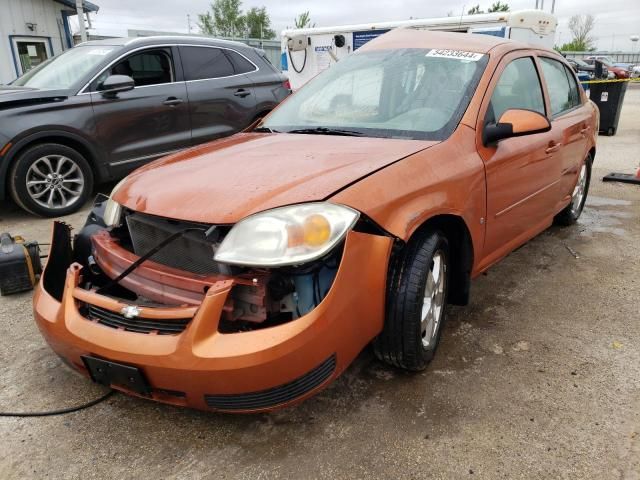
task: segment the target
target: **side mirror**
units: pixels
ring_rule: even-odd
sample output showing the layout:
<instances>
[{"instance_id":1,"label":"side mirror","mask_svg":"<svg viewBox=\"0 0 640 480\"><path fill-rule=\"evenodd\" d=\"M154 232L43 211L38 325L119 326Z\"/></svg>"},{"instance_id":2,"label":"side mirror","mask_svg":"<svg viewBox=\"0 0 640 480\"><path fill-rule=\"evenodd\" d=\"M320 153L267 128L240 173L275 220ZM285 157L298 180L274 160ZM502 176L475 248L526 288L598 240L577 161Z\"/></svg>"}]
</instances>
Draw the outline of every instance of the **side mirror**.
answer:
<instances>
[{"instance_id":1,"label":"side mirror","mask_svg":"<svg viewBox=\"0 0 640 480\"><path fill-rule=\"evenodd\" d=\"M100 86L99 90L102 95L107 96L114 96L119 93L132 90L135 86L135 81L131 77L124 75L109 75Z\"/></svg>"},{"instance_id":2,"label":"side mirror","mask_svg":"<svg viewBox=\"0 0 640 480\"><path fill-rule=\"evenodd\" d=\"M489 124L484 127L483 134L483 144L486 146L493 145L501 140L513 137L528 135L546 132L551 129L551 125L547 117L537 112L523 109L509 109L503 113L497 124Z\"/></svg>"}]
</instances>

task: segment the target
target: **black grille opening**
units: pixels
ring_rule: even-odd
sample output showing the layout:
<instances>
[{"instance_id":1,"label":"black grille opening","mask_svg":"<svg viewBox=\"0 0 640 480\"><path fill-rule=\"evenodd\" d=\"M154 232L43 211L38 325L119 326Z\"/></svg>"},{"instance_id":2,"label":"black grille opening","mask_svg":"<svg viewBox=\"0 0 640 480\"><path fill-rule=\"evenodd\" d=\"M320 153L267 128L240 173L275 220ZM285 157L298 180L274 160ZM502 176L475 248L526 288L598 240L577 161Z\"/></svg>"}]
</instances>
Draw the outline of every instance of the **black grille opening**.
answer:
<instances>
[{"instance_id":1,"label":"black grille opening","mask_svg":"<svg viewBox=\"0 0 640 480\"><path fill-rule=\"evenodd\" d=\"M191 319L187 318L169 319L162 319L164 320L137 317L133 318L127 318L120 314L94 305L86 304L81 308L81 314L90 320L94 320L103 325L116 329L123 329L126 331L146 334L156 332L160 335L174 335L179 334L185 330Z\"/></svg>"},{"instance_id":2,"label":"black grille opening","mask_svg":"<svg viewBox=\"0 0 640 480\"><path fill-rule=\"evenodd\" d=\"M240 410L252 410L273 407L293 400L300 397L321 385L334 373L336 366L336 356L334 354L317 367L301 377L283 385L269 389L257 392L238 394L213 395L211 394L205 395L205 401L209 407L219 410L225 410L229 411Z\"/></svg>"},{"instance_id":3,"label":"black grille opening","mask_svg":"<svg viewBox=\"0 0 640 480\"><path fill-rule=\"evenodd\" d=\"M145 254L172 235L187 228L202 228L203 231L190 231L175 239L168 245L153 255L150 259L163 265L202 275L219 274L231 274L229 267L215 262L213 258L216 249L228 230L228 227L218 227L209 238L205 238L204 233L211 225L171 220L137 213L131 213L126 218L133 252L140 257Z\"/></svg>"}]
</instances>

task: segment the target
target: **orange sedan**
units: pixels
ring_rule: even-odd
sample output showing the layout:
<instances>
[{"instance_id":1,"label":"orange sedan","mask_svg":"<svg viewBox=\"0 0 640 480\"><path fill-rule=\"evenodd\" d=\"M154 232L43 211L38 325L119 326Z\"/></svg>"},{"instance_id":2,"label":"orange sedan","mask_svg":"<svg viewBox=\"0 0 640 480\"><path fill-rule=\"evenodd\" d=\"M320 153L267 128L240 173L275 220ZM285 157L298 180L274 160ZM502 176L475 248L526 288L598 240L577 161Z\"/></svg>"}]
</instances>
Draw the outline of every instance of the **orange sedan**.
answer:
<instances>
[{"instance_id":1,"label":"orange sedan","mask_svg":"<svg viewBox=\"0 0 640 480\"><path fill-rule=\"evenodd\" d=\"M597 109L585 96L568 64L556 53L489 36L402 29L382 35L314 79L249 131L175 154L141 168L117 185L109 198L99 199L85 226L73 240L66 224L55 223L50 257L34 299L35 318L44 337L65 362L97 382L149 399L206 410L248 412L268 410L296 403L312 396L341 374L365 346L371 343L377 356L391 365L413 371L424 369L437 349L447 304L466 305L472 279L554 222L569 226L580 217L588 190L599 122Z\"/></svg>"}]
</instances>

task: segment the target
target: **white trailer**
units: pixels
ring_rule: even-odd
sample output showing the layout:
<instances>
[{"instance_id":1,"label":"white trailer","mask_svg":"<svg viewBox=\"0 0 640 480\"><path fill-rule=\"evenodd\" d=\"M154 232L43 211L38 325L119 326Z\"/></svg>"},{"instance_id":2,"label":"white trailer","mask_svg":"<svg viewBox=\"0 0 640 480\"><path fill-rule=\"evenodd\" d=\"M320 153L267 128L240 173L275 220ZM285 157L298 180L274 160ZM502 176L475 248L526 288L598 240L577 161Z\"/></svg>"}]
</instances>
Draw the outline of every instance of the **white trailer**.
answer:
<instances>
[{"instance_id":1,"label":"white trailer","mask_svg":"<svg viewBox=\"0 0 640 480\"><path fill-rule=\"evenodd\" d=\"M553 48L557 23L556 16L540 10L523 10L515 12L501 12L453 17L422 19L329 27L285 30L282 32L281 57L282 69L288 76L294 91L322 71L359 48L369 41L395 28L410 28L493 35L547 48Z\"/></svg>"}]
</instances>

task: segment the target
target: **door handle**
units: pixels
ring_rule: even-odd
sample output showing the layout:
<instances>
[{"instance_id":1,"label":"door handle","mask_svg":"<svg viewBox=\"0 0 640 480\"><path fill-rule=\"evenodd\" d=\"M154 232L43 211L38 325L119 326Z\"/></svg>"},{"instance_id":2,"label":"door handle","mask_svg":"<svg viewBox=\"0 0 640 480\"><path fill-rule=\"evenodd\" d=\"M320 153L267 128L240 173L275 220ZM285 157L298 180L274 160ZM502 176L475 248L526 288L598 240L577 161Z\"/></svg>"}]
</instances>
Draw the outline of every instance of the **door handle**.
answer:
<instances>
[{"instance_id":1,"label":"door handle","mask_svg":"<svg viewBox=\"0 0 640 480\"><path fill-rule=\"evenodd\" d=\"M171 106L175 106L180 104L183 103L183 100L175 97L168 97L163 103L163 105Z\"/></svg>"},{"instance_id":2,"label":"door handle","mask_svg":"<svg viewBox=\"0 0 640 480\"><path fill-rule=\"evenodd\" d=\"M580 134L584 136L586 136L588 133L590 129L590 127L585 127L580 130Z\"/></svg>"},{"instance_id":3,"label":"door handle","mask_svg":"<svg viewBox=\"0 0 640 480\"><path fill-rule=\"evenodd\" d=\"M247 90L243 89L239 89L232 95L243 98L251 94L251 92Z\"/></svg>"},{"instance_id":4,"label":"door handle","mask_svg":"<svg viewBox=\"0 0 640 480\"><path fill-rule=\"evenodd\" d=\"M562 147L562 143L550 142L548 147L545 151L545 153L550 154L556 152Z\"/></svg>"}]
</instances>

